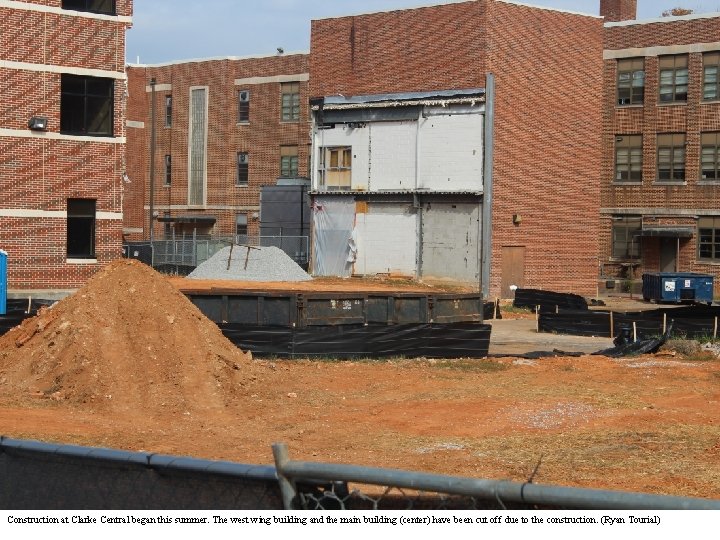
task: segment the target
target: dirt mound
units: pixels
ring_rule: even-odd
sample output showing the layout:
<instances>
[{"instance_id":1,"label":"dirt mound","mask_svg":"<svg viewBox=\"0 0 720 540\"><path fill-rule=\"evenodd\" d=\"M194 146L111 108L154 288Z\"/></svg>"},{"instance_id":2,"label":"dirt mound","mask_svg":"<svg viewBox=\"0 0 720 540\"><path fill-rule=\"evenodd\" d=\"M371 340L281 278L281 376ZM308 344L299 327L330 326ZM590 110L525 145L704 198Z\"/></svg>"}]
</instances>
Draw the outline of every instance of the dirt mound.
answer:
<instances>
[{"instance_id":1,"label":"dirt mound","mask_svg":"<svg viewBox=\"0 0 720 540\"><path fill-rule=\"evenodd\" d=\"M242 352L224 337L216 325L204 317L198 309L162 276L141 262L123 259L113 262L96 275L77 293L40 312L0 338L0 392L21 400L28 397L44 398L92 408L116 410L174 408L182 413L225 407L243 395L242 385L253 380L259 367L250 362L250 355Z\"/></svg>"}]
</instances>

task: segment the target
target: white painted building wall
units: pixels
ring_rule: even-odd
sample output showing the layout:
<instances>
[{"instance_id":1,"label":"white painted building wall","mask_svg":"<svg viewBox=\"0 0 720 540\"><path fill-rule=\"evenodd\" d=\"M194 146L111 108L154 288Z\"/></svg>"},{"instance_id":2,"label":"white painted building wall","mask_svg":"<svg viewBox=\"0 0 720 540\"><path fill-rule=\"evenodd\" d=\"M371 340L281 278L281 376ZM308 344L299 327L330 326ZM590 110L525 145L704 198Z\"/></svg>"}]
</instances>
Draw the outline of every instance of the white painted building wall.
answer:
<instances>
[{"instance_id":1,"label":"white painted building wall","mask_svg":"<svg viewBox=\"0 0 720 540\"><path fill-rule=\"evenodd\" d=\"M468 109L453 109L438 107L426 108L423 116L420 120L379 122L370 122L356 127L340 124L330 129L314 130L314 164L320 163L320 147L350 146L352 150L351 190L376 192L387 191L412 191L419 189L425 192L482 192L483 152L483 116L477 108L471 114L467 114ZM319 176L316 166L313 172L313 187L318 190Z\"/></svg>"},{"instance_id":2,"label":"white painted building wall","mask_svg":"<svg viewBox=\"0 0 720 540\"><path fill-rule=\"evenodd\" d=\"M417 266L417 215L408 212L408 205L370 205L368 213L356 213L355 231L357 246L357 250L354 268L354 274L371 275L384 273L399 274L412 277L416 276Z\"/></svg>"}]
</instances>

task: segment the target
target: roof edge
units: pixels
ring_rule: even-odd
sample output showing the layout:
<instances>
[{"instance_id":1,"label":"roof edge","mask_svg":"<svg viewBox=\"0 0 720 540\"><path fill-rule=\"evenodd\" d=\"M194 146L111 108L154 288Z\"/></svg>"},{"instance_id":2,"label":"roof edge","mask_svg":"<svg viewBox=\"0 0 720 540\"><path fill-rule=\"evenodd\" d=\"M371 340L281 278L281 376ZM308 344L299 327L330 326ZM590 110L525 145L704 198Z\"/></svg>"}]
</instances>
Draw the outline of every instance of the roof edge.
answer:
<instances>
[{"instance_id":1,"label":"roof edge","mask_svg":"<svg viewBox=\"0 0 720 540\"><path fill-rule=\"evenodd\" d=\"M647 19L633 20L612 22L608 22L603 25L607 28L629 26L650 24L678 22L702 19L716 18L720 17L720 12L709 12L711 13L694 14L679 16L663 17Z\"/></svg>"},{"instance_id":2,"label":"roof edge","mask_svg":"<svg viewBox=\"0 0 720 540\"><path fill-rule=\"evenodd\" d=\"M167 67L177 65L215 61L235 61L270 58L274 57L279 58L290 56L309 56L309 51L292 51L281 54L276 53L272 54L264 54L240 56L224 56L186 59L160 63L145 64L143 63L132 63L126 62L126 67L133 68L150 68Z\"/></svg>"}]
</instances>

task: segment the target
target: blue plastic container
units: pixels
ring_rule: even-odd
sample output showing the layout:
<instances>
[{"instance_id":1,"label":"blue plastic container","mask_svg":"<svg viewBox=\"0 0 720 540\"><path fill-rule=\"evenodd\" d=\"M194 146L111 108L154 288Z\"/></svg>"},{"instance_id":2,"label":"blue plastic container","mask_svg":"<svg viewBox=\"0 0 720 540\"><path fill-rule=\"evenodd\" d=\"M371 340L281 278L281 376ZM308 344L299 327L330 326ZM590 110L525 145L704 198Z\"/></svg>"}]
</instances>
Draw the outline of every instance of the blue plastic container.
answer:
<instances>
[{"instance_id":1,"label":"blue plastic container","mask_svg":"<svg viewBox=\"0 0 720 540\"><path fill-rule=\"evenodd\" d=\"M712 275L693 273L650 273L642 275L643 283L642 291L644 300L654 300L658 302L702 302L710 304L713 300L714 284L714 279Z\"/></svg>"},{"instance_id":2,"label":"blue plastic container","mask_svg":"<svg viewBox=\"0 0 720 540\"><path fill-rule=\"evenodd\" d=\"M7 276L7 254L4 250L0 250L0 315L7 315L7 284L8 283Z\"/></svg>"}]
</instances>

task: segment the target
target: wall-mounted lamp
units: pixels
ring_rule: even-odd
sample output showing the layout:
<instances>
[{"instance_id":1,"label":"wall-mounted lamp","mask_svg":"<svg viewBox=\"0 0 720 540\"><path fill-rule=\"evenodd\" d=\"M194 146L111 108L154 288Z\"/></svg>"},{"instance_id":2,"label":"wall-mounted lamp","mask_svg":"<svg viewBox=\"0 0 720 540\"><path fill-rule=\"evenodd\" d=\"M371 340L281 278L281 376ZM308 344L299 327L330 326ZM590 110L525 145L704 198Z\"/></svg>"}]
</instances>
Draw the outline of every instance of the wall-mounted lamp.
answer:
<instances>
[{"instance_id":1,"label":"wall-mounted lamp","mask_svg":"<svg viewBox=\"0 0 720 540\"><path fill-rule=\"evenodd\" d=\"M29 119L28 126L29 130L42 131L46 131L48 124L48 118L40 116L34 116Z\"/></svg>"},{"instance_id":2,"label":"wall-mounted lamp","mask_svg":"<svg viewBox=\"0 0 720 540\"><path fill-rule=\"evenodd\" d=\"M513 224L518 225L520 225L522 221L522 216L519 214L514 214L513 217Z\"/></svg>"}]
</instances>

